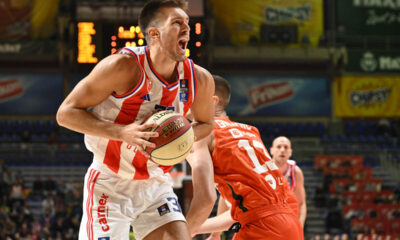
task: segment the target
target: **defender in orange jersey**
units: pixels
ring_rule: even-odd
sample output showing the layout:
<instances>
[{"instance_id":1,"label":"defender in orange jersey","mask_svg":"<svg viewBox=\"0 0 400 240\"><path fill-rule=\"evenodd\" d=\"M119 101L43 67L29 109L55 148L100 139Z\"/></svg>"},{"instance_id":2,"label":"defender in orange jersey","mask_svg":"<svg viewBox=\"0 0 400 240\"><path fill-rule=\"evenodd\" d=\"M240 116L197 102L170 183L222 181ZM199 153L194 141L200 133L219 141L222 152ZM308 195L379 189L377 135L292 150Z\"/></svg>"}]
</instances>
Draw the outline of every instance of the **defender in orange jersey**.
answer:
<instances>
[{"instance_id":1,"label":"defender in orange jersey","mask_svg":"<svg viewBox=\"0 0 400 240\"><path fill-rule=\"evenodd\" d=\"M288 183L284 178L279 169L271 159L262 141L258 129L249 125L231 121L226 115L225 108L230 98L230 87L227 81L221 77L214 75L215 87L214 99L216 107L214 129L212 134L194 144L193 151L189 158L192 167L196 167L196 173L192 177L194 188L194 196L187 217L189 225L196 216L209 213L199 212L197 205L201 205L205 194L200 193L215 189L212 179L212 172L218 190L223 198L231 204L230 212L229 210L196 226L192 223L191 234L215 232L228 230L231 225L238 221L240 228L233 239L254 240L260 239L267 240L299 240L303 239L302 227L299 221L287 203ZM203 167L203 174L198 170Z\"/></svg>"}]
</instances>

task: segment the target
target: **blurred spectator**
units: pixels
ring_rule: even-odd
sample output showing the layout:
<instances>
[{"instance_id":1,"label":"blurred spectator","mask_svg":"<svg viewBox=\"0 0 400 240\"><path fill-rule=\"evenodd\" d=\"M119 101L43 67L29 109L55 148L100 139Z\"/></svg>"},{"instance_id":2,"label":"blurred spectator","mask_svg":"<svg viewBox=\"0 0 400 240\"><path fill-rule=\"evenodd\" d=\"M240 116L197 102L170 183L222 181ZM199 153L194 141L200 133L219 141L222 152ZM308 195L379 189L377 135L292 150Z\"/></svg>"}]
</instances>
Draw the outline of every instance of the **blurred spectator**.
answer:
<instances>
[{"instance_id":1,"label":"blurred spectator","mask_svg":"<svg viewBox=\"0 0 400 240\"><path fill-rule=\"evenodd\" d=\"M41 179L40 175L37 175L33 183L33 194L37 196L41 196L43 194L44 188L44 184L41 180Z\"/></svg>"},{"instance_id":2,"label":"blurred spectator","mask_svg":"<svg viewBox=\"0 0 400 240\"><path fill-rule=\"evenodd\" d=\"M52 237L57 238L58 234L59 235L63 236L64 235L64 231L66 230L64 226L64 220L62 216L58 216L52 225L51 228Z\"/></svg>"},{"instance_id":3,"label":"blurred spectator","mask_svg":"<svg viewBox=\"0 0 400 240\"><path fill-rule=\"evenodd\" d=\"M55 201L55 211L57 216L64 216L65 214L65 210L64 195L60 192L61 193L57 193Z\"/></svg>"},{"instance_id":4,"label":"blurred spectator","mask_svg":"<svg viewBox=\"0 0 400 240\"><path fill-rule=\"evenodd\" d=\"M331 240L331 237L329 233L325 233L323 236L323 240Z\"/></svg>"},{"instance_id":5,"label":"blurred spectator","mask_svg":"<svg viewBox=\"0 0 400 240\"><path fill-rule=\"evenodd\" d=\"M31 138L31 135L29 131L28 130L24 130L21 136L21 141L25 143L30 142Z\"/></svg>"},{"instance_id":6,"label":"blurred spectator","mask_svg":"<svg viewBox=\"0 0 400 240\"><path fill-rule=\"evenodd\" d=\"M10 186L14 183L15 179L14 175L11 169L12 168L6 167L5 169L5 173L3 175L3 179L4 183L5 183L9 186Z\"/></svg>"},{"instance_id":7,"label":"blurred spectator","mask_svg":"<svg viewBox=\"0 0 400 240\"><path fill-rule=\"evenodd\" d=\"M322 183L320 183L317 187L315 191L314 199L316 207L317 207L321 208L326 206L326 192L324 191Z\"/></svg>"},{"instance_id":8,"label":"blurred spectator","mask_svg":"<svg viewBox=\"0 0 400 240\"><path fill-rule=\"evenodd\" d=\"M341 209L332 206L329 210L328 213L325 224L326 228L326 231L331 234L335 234L343 231L343 221L341 211Z\"/></svg>"},{"instance_id":9,"label":"blurred spectator","mask_svg":"<svg viewBox=\"0 0 400 240\"><path fill-rule=\"evenodd\" d=\"M381 118L378 122L378 132L382 135L388 136L391 135L391 126L390 121L386 118Z\"/></svg>"},{"instance_id":10,"label":"blurred spectator","mask_svg":"<svg viewBox=\"0 0 400 240\"><path fill-rule=\"evenodd\" d=\"M44 226L39 233L39 239L42 240L51 240L52 238L51 239L51 234L48 226Z\"/></svg>"},{"instance_id":11,"label":"blurred spectator","mask_svg":"<svg viewBox=\"0 0 400 240\"><path fill-rule=\"evenodd\" d=\"M342 233L340 239L341 240L349 240L349 235L346 233Z\"/></svg>"},{"instance_id":12,"label":"blurred spectator","mask_svg":"<svg viewBox=\"0 0 400 240\"><path fill-rule=\"evenodd\" d=\"M334 240L340 240L340 235L336 235L331 239Z\"/></svg>"},{"instance_id":13,"label":"blurred spectator","mask_svg":"<svg viewBox=\"0 0 400 240\"><path fill-rule=\"evenodd\" d=\"M318 234L314 236L311 240L321 240L321 236Z\"/></svg>"},{"instance_id":14,"label":"blurred spectator","mask_svg":"<svg viewBox=\"0 0 400 240\"><path fill-rule=\"evenodd\" d=\"M45 194L47 195L49 193L55 195L57 186L56 187L56 182L54 181L50 175L49 176L48 174L46 182L45 180L44 182L44 186Z\"/></svg>"},{"instance_id":15,"label":"blurred spectator","mask_svg":"<svg viewBox=\"0 0 400 240\"><path fill-rule=\"evenodd\" d=\"M20 180L17 179L11 187L10 194L10 199L12 203L17 202L19 202L20 206L22 206L25 199L24 190L24 188Z\"/></svg>"},{"instance_id":16,"label":"blurred spectator","mask_svg":"<svg viewBox=\"0 0 400 240\"><path fill-rule=\"evenodd\" d=\"M1 225L0 223L1 230L0 228L0 239L6 239L7 237L11 237L16 231L16 226L15 222L14 222L10 219L12 218L6 217L4 221L3 220Z\"/></svg>"},{"instance_id":17,"label":"blurred spectator","mask_svg":"<svg viewBox=\"0 0 400 240\"><path fill-rule=\"evenodd\" d=\"M24 221L20 226L20 228L18 232L21 238L23 239L27 239L30 235L30 230L28 226L27 222Z\"/></svg>"},{"instance_id":18,"label":"blurred spectator","mask_svg":"<svg viewBox=\"0 0 400 240\"><path fill-rule=\"evenodd\" d=\"M4 161L5 160L0 158L0 182L3 178L3 176L6 171L6 166Z\"/></svg>"},{"instance_id":19,"label":"blurred spectator","mask_svg":"<svg viewBox=\"0 0 400 240\"><path fill-rule=\"evenodd\" d=\"M71 191L71 192L75 190L76 188L76 187L72 180L70 178L65 184L65 190L64 188L65 193L67 193Z\"/></svg>"},{"instance_id":20,"label":"blurred spectator","mask_svg":"<svg viewBox=\"0 0 400 240\"><path fill-rule=\"evenodd\" d=\"M55 204L50 193L49 192L46 196L46 198L42 201L42 205L43 215L48 215L52 217L55 215Z\"/></svg>"}]
</instances>

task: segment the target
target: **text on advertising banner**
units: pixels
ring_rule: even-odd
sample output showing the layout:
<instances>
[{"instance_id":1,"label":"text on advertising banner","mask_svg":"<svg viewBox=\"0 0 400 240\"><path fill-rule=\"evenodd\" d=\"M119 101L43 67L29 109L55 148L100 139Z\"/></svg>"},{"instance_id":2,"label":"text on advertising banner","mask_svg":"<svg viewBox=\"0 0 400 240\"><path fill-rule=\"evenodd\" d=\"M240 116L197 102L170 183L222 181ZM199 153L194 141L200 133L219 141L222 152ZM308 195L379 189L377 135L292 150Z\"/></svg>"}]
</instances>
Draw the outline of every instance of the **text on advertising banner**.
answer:
<instances>
[{"instance_id":1,"label":"text on advertising banner","mask_svg":"<svg viewBox=\"0 0 400 240\"><path fill-rule=\"evenodd\" d=\"M393 77L387 76L346 76L336 78L334 82L334 107L336 116L341 117L400 117L400 76Z\"/></svg>"},{"instance_id":2,"label":"text on advertising banner","mask_svg":"<svg viewBox=\"0 0 400 240\"><path fill-rule=\"evenodd\" d=\"M228 115L240 115L244 116L248 115L269 116L331 116L330 82L328 78L308 77L271 77L257 76L235 75L224 75L231 85L232 93L230 103L227 108Z\"/></svg>"}]
</instances>

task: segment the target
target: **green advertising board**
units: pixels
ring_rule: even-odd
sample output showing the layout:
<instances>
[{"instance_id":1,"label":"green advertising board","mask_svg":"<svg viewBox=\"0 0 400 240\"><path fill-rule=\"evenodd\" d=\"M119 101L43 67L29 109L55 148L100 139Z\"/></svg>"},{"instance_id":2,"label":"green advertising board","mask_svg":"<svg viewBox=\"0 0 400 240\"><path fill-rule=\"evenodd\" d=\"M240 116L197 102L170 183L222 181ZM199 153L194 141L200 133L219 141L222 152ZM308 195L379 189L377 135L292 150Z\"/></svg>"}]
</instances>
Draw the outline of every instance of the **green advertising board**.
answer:
<instances>
[{"instance_id":1,"label":"green advertising board","mask_svg":"<svg viewBox=\"0 0 400 240\"><path fill-rule=\"evenodd\" d=\"M400 73L400 51L395 51L373 50L348 50L348 63L346 66L345 70L349 72L377 73Z\"/></svg>"},{"instance_id":2,"label":"green advertising board","mask_svg":"<svg viewBox=\"0 0 400 240\"><path fill-rule=\"evenodd\" d=\"M400 0L336 0L336 7L337 17L336 21L338 34L342 36L379 36L383 35L388 36L400 36Z\"/></svg>"}]
</instances>

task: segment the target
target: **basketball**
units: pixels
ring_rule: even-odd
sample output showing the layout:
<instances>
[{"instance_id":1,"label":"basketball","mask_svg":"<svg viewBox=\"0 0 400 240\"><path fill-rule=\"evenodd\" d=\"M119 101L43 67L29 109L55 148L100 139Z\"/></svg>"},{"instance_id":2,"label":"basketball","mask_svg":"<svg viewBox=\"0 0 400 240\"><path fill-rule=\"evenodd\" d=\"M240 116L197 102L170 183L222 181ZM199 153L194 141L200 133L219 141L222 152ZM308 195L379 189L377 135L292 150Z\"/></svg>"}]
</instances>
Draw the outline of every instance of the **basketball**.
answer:
<instances>
[{"instance_id":1,"label":"basketball","mask_svg":"<svg viewBox=\"0 0 400 240\"><path fill-rule=\"evenodd\" d=\"M160 111L149 117L146 122L154 122L158 125L149 131L159 132L159 137L155 138L150 138L149 141L155 144L156 148L145 148L145 150L150 156L151 160L161 165L171 166L185 160L191 149L194 141L194 135L192 127L189 121L184 116L172 111Z\"/></svg>"}]
</instances>

